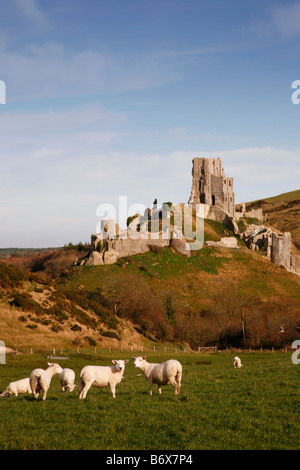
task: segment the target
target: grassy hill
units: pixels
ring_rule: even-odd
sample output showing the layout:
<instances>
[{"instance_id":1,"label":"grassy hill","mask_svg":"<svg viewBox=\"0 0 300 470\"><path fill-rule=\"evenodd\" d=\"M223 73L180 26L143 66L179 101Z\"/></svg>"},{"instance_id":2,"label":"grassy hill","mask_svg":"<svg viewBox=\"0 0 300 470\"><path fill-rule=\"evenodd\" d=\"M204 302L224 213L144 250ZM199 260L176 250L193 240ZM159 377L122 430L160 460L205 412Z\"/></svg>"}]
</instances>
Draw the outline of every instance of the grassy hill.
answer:
<instances>
[{"instance_id":1,"label":"grassy hill","mask_svg":"<svg viewBox=\"0 0 300 470\"><path fill-rule=\"evenodd\" d=\"M262 208L263 212L266 216L266 224L282 232L289 231L292 235L292 239L294 247L294 252L297 253L300 251L300 189L273 197L255 201L247 203L247 209Z\"/></svg>"},{"instance_id":2,"label":"grassy hill","mask_svg":"<svg viewBox=\"0 0 300 470\"><path fill-rule=\"evenodd\" d=\"M1 338L10 346L19 348L74 347L97 346L128 347L133 344L144 345L154 342L174 342L188 345L195 349L201 345L233 346L238 347L281 347L292 342L298 335L296 328L300 323L300 278L273 264L260 252L254 252L245 247L244 241L238 240L238 249L213 248L205 246L189 258L183 257L169 248L121 259L114 265L94 266L74 266L74 260L88 252L88 246L71 246L53 251L6 258L0 265L0 324ZM267 214L268 222L278 228L291 231L294 237L299 231L299 220L296 215L300 201L292 199L287 202L275 197L276 201L257 201L248 207L262 207ZM204 220L205 240L219 241L222 237L235 236L226 226L211 220Z\"/></svg>"},{"instance_id":3,"label":"grassy hill","mask_svg":"<svg viewBox=\"0 0 300 470\"><path fill-rule=\"evenodd\" d=\"M262 200L260 201L264 201L268 203L278 202L287 202L296 200L300 200L300 190L294 190L296 191L292 191L285 193L283 193L279 195L267 198L265 198ZM247 207L249 203L250 204L256 203L261 200L257 200L255 201L254 201L247 203Z\"/></svg>"}]
</instances>

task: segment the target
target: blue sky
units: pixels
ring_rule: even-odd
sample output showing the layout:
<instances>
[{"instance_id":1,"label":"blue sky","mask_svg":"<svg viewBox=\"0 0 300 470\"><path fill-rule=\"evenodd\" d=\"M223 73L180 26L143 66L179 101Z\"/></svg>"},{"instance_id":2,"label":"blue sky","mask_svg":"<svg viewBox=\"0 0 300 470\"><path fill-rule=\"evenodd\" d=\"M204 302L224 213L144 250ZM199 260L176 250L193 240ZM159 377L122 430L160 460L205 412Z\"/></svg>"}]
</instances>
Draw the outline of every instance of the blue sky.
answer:
<instances>
[{"instance_id":1,"label":"blue sky","mask_svg":"<svg viewBox=\"0 0 300 470\"><path fill-rule=\"evenodd\" d=\"M191 159L198 156L221 156L227 176L235 177L236 202L241 202L270 196L299 188L300 166L300 106L292 103L292 82L300 78L300 1L196 0L51 0L2 0L0 22L0 79L6 83L6 105L0 104L0 246L36 247L55 246L89 240L97 225L96 208L103 203L117 204L119 196L128 196L128 204L139 203L149 206L156 197L160 201L187 202L191 187Z\"/></svg>"}]
</instances>

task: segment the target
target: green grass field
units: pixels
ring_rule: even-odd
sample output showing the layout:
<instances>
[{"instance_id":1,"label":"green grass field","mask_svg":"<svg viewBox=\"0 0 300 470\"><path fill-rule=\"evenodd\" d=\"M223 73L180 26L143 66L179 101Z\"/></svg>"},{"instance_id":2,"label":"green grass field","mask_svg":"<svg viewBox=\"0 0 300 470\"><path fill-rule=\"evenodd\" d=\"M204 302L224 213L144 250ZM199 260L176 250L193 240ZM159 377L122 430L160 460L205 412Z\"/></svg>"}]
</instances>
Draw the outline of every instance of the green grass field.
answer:
<instances>
[{"instance_id":1,"label":"green grass field","mask_svg":"<svg viewBox=\"0 0 300 470\"><path fill-rule=\"evenodd\" d=\"M300 190L294 190L296 191L292 191L285 193L283 193L279 195L272 197L265 198L261 198L261 200L263 200L268 203L277 202L279 201L284 202L289 201L296 200L300 199ZM247 202L247 205L253 204L254 203L258 201L259 200L254 200L256 201Z\"/></svg>"},{"instance_id":2,"label":"green grass field","mask_svg":"<svg viewBox=\"0 0 300 470\"><path fill-rule=\"evenodd\" d=\"M182 390L176 397L171 386L163 387L163 394L159 397L156 386L151 398L146 380L133 365L132 356L140 353L103 352L100 356L69 355L69 361L60 361L61 367L70 367L75 370L77 385L81 368L88 364L110 365L112 359L130 359L125 371L125 378L116 388L116 399L112 399L110 388L91 388L85 401L78 400L78 390L71 393L61 392L58 376L53 377L46 401L35 401L30 394L0 399L0 449L22 449L133 450L153 450L248 449L298 449L300 444L299 435L299 381L300 365L294 365L291 360L291 353L277 352L263 353L239 352L244 368L234 369L232 365L233 353L204 354L175 352L172 357L180 360L183 366ZM28 376L34 367L47 368L45 355L36 355L8 356L6 365L0 365L0 390L4 390L10 381ZM161 362L171 357L170 353L153 353L146 355L149 362Z\"/></svg>"}]
</instances>

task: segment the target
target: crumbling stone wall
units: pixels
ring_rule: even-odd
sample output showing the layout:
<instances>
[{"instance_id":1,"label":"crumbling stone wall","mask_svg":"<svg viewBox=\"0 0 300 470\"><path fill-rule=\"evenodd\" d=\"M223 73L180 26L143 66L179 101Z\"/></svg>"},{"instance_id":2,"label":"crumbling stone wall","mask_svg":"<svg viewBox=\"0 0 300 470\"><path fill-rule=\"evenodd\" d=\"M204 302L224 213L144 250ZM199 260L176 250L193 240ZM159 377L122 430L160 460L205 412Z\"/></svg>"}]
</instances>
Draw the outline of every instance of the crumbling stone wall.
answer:
<instances>
[{"instance_id":1,"label":"crumbling stone wall","mask_svg":"<svg viewBox=\"0 0 300 470\"><path fill-rule=\"evenodd\" d=\"M251 218L256 219L262 222L263 220L263 214L262 209L254 209L250 211L239 211L241 212L236 211L234 215L234 217L237 221L238 220L242 218Z\"/></svg>"},{"instance_id":2,"label":"crumbling stone wall","mask_svg":"<svg viewBox=\"0 0 300 470\"><path fill-rule=\"evenodd\" d=\"M170 240L166 239L150 239L152 238L144 239L138 238L134 239L130 238L125 239L107 240L106 243L105 250L108 251L115 250L117 258L139 254L144 253L148 251L153 247L165 247L170 245Z\"/></svg>"},{"instance_id":3,"label":"crumbling stone wall","mask_svg":"<svg viewBox=\"0 0 300 470\"><path fill-rule=\"evenodd\" d=\"M295 273L296 274L300 275L300 255L291 254L291 272Z\"/></svg>"}]
</instances>

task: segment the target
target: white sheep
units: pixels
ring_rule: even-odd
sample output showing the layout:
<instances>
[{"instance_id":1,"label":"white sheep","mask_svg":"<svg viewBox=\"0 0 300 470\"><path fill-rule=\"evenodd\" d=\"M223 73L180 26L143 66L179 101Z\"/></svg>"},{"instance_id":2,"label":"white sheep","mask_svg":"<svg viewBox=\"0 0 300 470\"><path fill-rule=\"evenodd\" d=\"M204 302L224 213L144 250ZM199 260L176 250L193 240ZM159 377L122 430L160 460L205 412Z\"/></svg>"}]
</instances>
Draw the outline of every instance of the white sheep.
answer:
<instances>
[{"instance_id":1,"label":"white sheep","mask_svg":"<svg viewBox=\"0 0 300 470\"><path fill-rule=\"evenodd\" d=\"M121 382L125 368L125 364L128 363L128 360L113 360L114 366L94 366L88 365L83 368L80 373L80 388L79 399L84 399L86 396L88 391L92 385L97 387L106 386L110 385L110 388L114 399L115 397L115 389L117 384Z\"/></svg>"},{"instance_id":2,"label":"white sheep","mask_svg":"<svg viewBox=\"0 0 300 470\"><path fill-rule=\"evenodd\" d=\"M176 360L171 359L159 364L157 363L150 363L146 361L146 356L142 357L134 357L134 366L141 369L149 384L150 388L150 395L152 395L153 384L156 383L158 386L158 391L160 395L162 392L160 386L170 384L174 386L174 393L179 394L181 385L182 371L182 366L180 362Z\"/></svg>"},{"instance_id":3,"label":"white sheep","mask_svg":"<svg viewBox=\"0 0 300 470\"><path fill-rule=\"evenodd\" d=\"M12 395L18 396L18 394L28 393L31 394L32 392L29 381L29 378L25 378L10 383L4 391L0 396L1 397Z\"/></svg>"},{"instance_id":4,"label":"white sheep","mask_svg":"<svg viewBox=\"0 0 300 470\"><path fill-rule=\"evenodd\" d=\"M38 399L39 394L42 390L42 400L46 400L47 393L50 386L51 380L53 375L62 373L62 368L56 363L48 363L48 367L46 370L42 369L35 369L31 372L30 377L30 386L32 390L34 397Z\"/></svg>"},{"instance_id":5,"label":"white sheep","mask_svg":"<svg viewBox=\"0 0 300 470\"><path fill-rule=\"evenodd\" d=\"M77 385L73 382L75 382L75 373L72 369L66 368L65 367L59 375L59 379L62 387L62 391L68 391L72 392Z\"/></svg>"},{"instance_id":6,"label":"white sheep","mask_svg":"<svg viewBox=\"0 0 300 470\"><path fill-rule=\"evenodd\" d=\"M234 368L239 368L243 366L241 362L241 359L240 358L236 356L236 357L233 358L233 364Z\"/></svg>"}]
</instances>

